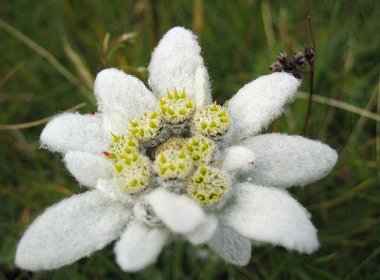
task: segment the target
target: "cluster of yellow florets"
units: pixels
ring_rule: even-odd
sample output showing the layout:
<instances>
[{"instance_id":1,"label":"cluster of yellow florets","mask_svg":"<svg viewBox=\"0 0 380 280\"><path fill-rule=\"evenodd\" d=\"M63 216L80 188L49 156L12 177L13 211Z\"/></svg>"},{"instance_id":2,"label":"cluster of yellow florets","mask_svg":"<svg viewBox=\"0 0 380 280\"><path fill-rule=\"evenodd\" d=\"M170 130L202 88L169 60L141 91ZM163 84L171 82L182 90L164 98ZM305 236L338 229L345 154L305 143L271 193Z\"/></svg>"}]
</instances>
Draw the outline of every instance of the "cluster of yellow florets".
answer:
<instances>
[{"instance_id":1,"label":"cluster of yellow florets","mask_svg":"<svg viewBox=\"0 0 380 280\"><path fill-rule=\"evenodd\" d=\"M215 103L214 104L203 107L196 112L194 116L193 121L194 128L196 132L206 136L211 136L222 135L227 131L231 124L228 114L227 109Z\"/></svg>"},{"instance_id":2,"label":"cluster of yellow florets","mask_svg":"<svg viewBox=\"0 0 380 280\"><path fill-rule=\"evenodd\" d=\"M163 179L185 179L190 173L193 169L193 163L189 155L183 149L177 150L179 149L169 149L164 150L157 155L154 164L155 170L159 176Z\"/></svg>"},{"instance_id":3,"label":"cluster of yellow florets","mask_svg":"<svg viewBox=\"0 0 380 280\"><path fill-rule=\"evenodd\" d=\"M217 147L215 142L210 137L218 136L224 134L231 124L226 108L215 104L203 106L197 110L185 91L179 92L175 89L172 93L168 91L166 97L159 100L159 111L146 111L136 116L130 123L129 133L122 135L114 135L109 147L109 152L104 153L114 164L116 180L120 189L129 194L139 193L148 187L154 174L164 181L171 182L181 185L183 190L186 189L187 194L203 206L211 206L217 204L225 195L228 189L228 181L224 174L216 168L210 166L213 162L213 158ZM183 132L183 135L195 134L189 138L177 137L167 138L168 133L165 129L170 132L170 125L187 124L179 127L190 130ZM143 155L146 151L155 160L152 164L149 158ZM149 148L149 152L144 150Z\"/></svg>"},{"instance_id":4,"label":"cluster of yellow florets","mask_svg":"<svg viewBox=\"0 0 380 280\"><path fill-rule=\"evenodd\" d=\"M114 164L116 175L116 179L121 190L127 193L132 194L138 193L144 190L149 186L149 182L151 174L150 167L150 162L148 158L139 154L135 151L129 153L125 153L118 158Z\"/></svg>"},{"instance_id":5,"label":"cluster of yellow florets","mask_svg":"<svg viewBox=\"0 0 380 280\"><path fill-rule=\"evenodd\" d=\"M160 98L159 103L160 109L163 119L169 123L174 124L178 124L190 118L195 111L195 107L193 103L184 90L182 92L178 92L175 88L172 94L168 89L166 98Z\"/></svg>"},{"instance_id":6,"label":"cluster of yellow florets","mask_svg":"<svg viewBox=\"0 0 380 280\"><path fill-rule=\"evenodd\" d=\"M216 146L215 142L208 138L201 135L197 135L193 137L192 137L187 141L186 145L186 149L189 153L190 154L192 159L196 165L203 164L208 164L211 162Z\"/></svg>"},{"instance_id":7,"label":"cluster of yellow florets","mask_svg":"<svg viewBox=\"0 0 380 280\"><path fill-rule=\"evenodd\" d=\"M221 171L215 168L209 166L201 165L195 172L190 180L189 184L187 188L187 194L199 203L204 206L212 206L219 202L223 198L226 193L228 189L228 182L226 178Z\"/></svg>"},{"instance_id":8,"label":"cluster of yellow florets","mask_svg":"<svg viewBox=\"0 0 380 280\"><path fill-rule=\"evenodd\" d=\"M124 154L125 153L130 153L133 151L137 151L139 147L139 144L137 140L132 137L128 135L118 135L112 134L113 139L112 140L109 146L109 154L110 158L116 158Z\"/></svg>"},{"instance_id":9,"label":"cluster of yellow florets","mask_svg":"<svg viewBox=\"0 0 380 280\"><path fill-rule=\"evenodd\" d=\"M146 111L136 116L133 120L130 121L130 130L129 128L130 133L140 141L145 142L154 139L157 135L162 126L162 122L161 115L156 111Z\"/></svg>"}]
</instances>

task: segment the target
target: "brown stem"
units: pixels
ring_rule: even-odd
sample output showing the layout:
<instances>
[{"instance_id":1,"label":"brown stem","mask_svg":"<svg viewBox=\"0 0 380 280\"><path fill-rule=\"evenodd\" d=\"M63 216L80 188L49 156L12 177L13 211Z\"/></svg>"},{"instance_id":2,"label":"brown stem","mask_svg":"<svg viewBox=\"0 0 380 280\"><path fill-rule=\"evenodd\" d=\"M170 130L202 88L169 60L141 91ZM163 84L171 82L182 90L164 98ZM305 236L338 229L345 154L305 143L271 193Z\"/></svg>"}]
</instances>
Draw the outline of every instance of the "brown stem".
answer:
<instances>
[{"instance_id":1,"label":"brown stem","mask_svg":"<svg viewBox=\"0 0 380 280\"><path fill-rule=\"evenodd\" d=\"M152 49L154 49L158 43L159 37L159 27L158 8L158 1L160 0L150 0L151 5L152 21L152 39L151 43L152 45Z\"/></svg>"},{"instance_id":2,"label":"brown stem","mask_svg":"<svg viewBox=\"0 0 380 280\"><path fill-rule=\"evenodd\" d=\"M312 99L314 91L314 66L316 50L316 46L314 34L312 30L311 19L311 17L309 13L307 16L309 30L312 37L313 47L314 51L314 55L315 56L310 59L308 57L307 61L309 65L310 69L310 79L309 92L308 107L306 116L303 129L303 135L306 135L308 127L309 121L311 115Z\"/></svg>"},{"instance_id":3,"label":"brown stem","mask_svg":"<svg viewBox=\"0 0 380 280\"><path fill-rule=\"evenodd\" d=\"M311 115L312 99L314 91L314 61L308 61L310 68L310 78L309 95L307 112L304 124L303 131L303 135L306 135L308 127L309 120Z\"/></svg>"}]
</instances>

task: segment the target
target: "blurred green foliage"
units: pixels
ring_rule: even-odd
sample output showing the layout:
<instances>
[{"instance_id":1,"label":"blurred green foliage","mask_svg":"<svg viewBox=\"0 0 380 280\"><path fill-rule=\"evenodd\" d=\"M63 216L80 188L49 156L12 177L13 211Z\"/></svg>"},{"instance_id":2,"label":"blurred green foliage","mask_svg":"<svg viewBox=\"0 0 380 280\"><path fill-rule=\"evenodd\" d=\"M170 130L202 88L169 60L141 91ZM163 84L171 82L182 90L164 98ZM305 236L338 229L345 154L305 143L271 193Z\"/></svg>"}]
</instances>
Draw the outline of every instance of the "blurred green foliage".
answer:
<instances>
[{"instance_id":1,"label":"blurred green foliage","mask_svg":"<svg viewBox=\"0 0 380 280\"><path fill-rule=\"evenodd\" d=\"M92 93L92 80L100 69L111 66L121 68L146 80L146 69L156 37L177 24L194 30L198 33L204 57L212 78L215 97L219 102L225 101L244 84L260 75L268 73L268 68L278 52L284 50L292 52L311 45L311 37L307 27L307 12L311 14L317 47L315 93L331 99L330 105L314 102L307 136L324 141L339 151L340 158L337 166L327 178L307 187L290 189L292 193L313 214L313 221L319 229L321 248L317 253L307 256L268 246L254 248L251 263L243 268L227 265L214 255L180 241L175 242L164 250L157 264L138 274L124 274L115 264L111 246L70 266L54 271L33 274L18 270L13 263L16 244L26 226L46 207L69 195L83 191L64 168L59 155L40 150L38 141L43 125L20 129L16 127L0 130L0 237L0 279L340 279L380 279L380 229L379 225L380 209L379 173L380 159L380 122L367 117L363 110L370 111L379 119L380 109L379 79L380 67L380 2L375 0L341 1L272 1L258 0L222 1L116 0L71 1L59 0L34 1L22 0L10 1L2 0L0 6L0 124L17 124L30 122L48 117L86 101L80 111L88 112L96 110ZM269 129L294 134L301 133L308 103L300 97L291 105L286 113ZM338 108L333 104L336 99L355 106L360 110L354 113L351 107ZM309 79L306 74L301 91L307 92ZM26 40L18 32L27 36L43 49ZM108 48L105 38L109 34Z\"/></svg>"}]
</instances>

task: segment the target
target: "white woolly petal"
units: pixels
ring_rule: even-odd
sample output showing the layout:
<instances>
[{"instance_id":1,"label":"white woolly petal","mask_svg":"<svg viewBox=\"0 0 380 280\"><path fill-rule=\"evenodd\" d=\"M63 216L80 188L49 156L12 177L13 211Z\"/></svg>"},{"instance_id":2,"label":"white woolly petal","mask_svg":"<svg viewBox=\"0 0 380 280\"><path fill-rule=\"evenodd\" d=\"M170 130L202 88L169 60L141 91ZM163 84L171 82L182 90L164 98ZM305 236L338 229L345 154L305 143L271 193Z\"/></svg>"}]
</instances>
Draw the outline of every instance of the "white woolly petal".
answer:
<instances>
[{"instance_id":1,"label":"white woolly petal","mask_svg":"<svg viewBox=\"0 0 380 280\"><path fill-rule=\"evenodd\" d=\"M235 198L224 211L223 219L225 224L229 226L244 236L258 242L265 242L286 247L287 249L296 250L302 253L311 253L316 250L319 246L317 238L317 232L310 220L310 214L293 198L285 191L280 189L259 186L247 183L243 183L235 185Z\"/></svg>"},{"instance_id":2,"label":"white woolly petal","mask_svg":"<svg viewBox=\"0 0 380 280\"><path fill-rule=\"evenodd\" d=\"M81 151L93 153L100 153L106 149L108 141L106 136L102 128L101 114L91 115L82 115L78 113L64 113L52 119L44 128L40 137L42 147L46 148L52 151L64 153L70 150Z\"/></svg>"},{"instance_id":3,"label":"white woolly petal","mask_svg":"<svg viewBox=\"0 0 380 280\"><path fill-rule=\"evenodd\" d=\"M115 179L113 178L109 178L111 179L98 179L96 186L96 189L103 193L104 195L113 200L120 201L128 205L132 204L134 201L132 197L128 194L124 192L123 192L119 189Z\"/></svg>"},{"instance_id":4,"label":"white woolly petal","mask_svg":"<svg viewBox=\"0 0 380 280\"><path fill-rule=\"evenodd\" d=\"M205 218L205 214L203 210L196 202L185 195L179 195L169 192L162 188L159 188L147 195L146 200L152 207L156 214L169 229L175 233L188 234L194 231L202 222Z\"/></svg>"},{"instance_id":5,"label":"white woolly petal","mask_svg":"<svg viewBox=\"0 0 380 280\"><path fill-rule=\"evenodd\" d=\"M165 244L168 236L168 232L162 228L154 228L148 227L140 223L135 223L128 225L127 230L122 235L120 239L115 246L116 261L124 271L131 272L135 272L143 269L156 261Z\"/></svg>"},{"instance_id":6,"label":"white woolly petal","mask_svg":"<svg viewBox=\"0 0 380 280\"><path fill-rule=\"evenodd\" d=\"M232 144L239 140L256 134L271 123L274 119L282 114L284 105L292 101L301 82L291 75L283 72L278 72L263 76L247 84L242 88L228 101L227 106L233 125L228 132L227 138Z\"/></svg>"},{"instance_id":7,"label":"white woolly petal","mask_svg":"<svg viewBox=\"0 0 380 280\"><path fill-rule=\"evenodd\" d=\"M69 171L77 180L80 184L90 188L95 187L98 179L103 178L108 178L112 177L113 173L113 167L109 160L105 159L103 155L96 155L84 152L74 151L70 151L65 154L64 159L66 166Z\"/></svg>"},{"instance_id":8,"label":"white woolly petal","mask_svg":"<svg viewBox=\"0 0 380 280\"><path fill-rule=\"evenodd\" d=\"M240 144L252 150L256 156L256 162L252 171L246 174L245 178L249 176L252 182L262 185L267 185L284 188L299 185L305 185L318 180L326 176L334 166L338 157L336 151L321 142L315 141L299 136L292 136L281 134L266 134L243 140Z\"/></svg>"},{"instance_id":9,"label":"white woolly petal","mask_svg":"<svg viewBox=\"0 0 380 280\"><path fill-rule=\"evenodd\" d=\"M222 166L223 169L229 171L235 171L244 172L242 171L248 172L254 169L255 163L255 156L254 152L247 148L242 146L231 146L224 150L224 152L222 158L223 165Z\"/></svg>"},{"instance_id":10,"label":"white woolly petal","mask_svg":"<svg viewBox=\"0 0 380 280\"><path fill-rule=\"evenodd\" d=\"M224 260L229 263L240 266L245 266L249 262L251 255L251 244L250 240L242 236L235 231L229 228L225 227L218 227L215 234L211 240L208 244L209 247Z\"/></svg>"},{"instance_id":11,"label":"white woolly petal","mask_svg":"<svg viewBox=\"0 0 380 280\"><path fill-rule=\"evenodd\" d=\"M120 236L129 219L130 213L122 204L110 200L97 191L92 191L68 198L50 207L29 226L18 245L15 260L17 266L24 269L33 271L54 269L66 265L70 264L81 258L88 256L95 251L102 248Z\"/></svg>"},{"instance_id":12,"label":"white woolly petal","mask_svg":"<svg viewBox=\"0 0 380 280\"><path fill-rule=\"evenodd\" d=\"M195 76L195 82L194 101L197 107L200 107L206 104L208 104L212 102L211 92L210 81L207 69L206 68L202 66L203 67L198 67Z\"/></svg>"},{"instance_id":13,"label":"white woolly petal","mask_svg":"<svg viewBox=\"0 0 380 280\"><path fill-rule=\"evenodd\" d=\"M194 34L190 31L182 27L176 27L171 29L165 34L152 54L151 61L148 68L149 72L149 78L148 83L155 93L165 97L167 89L171 91L175 88L180 90L185 89L189 96L194 100L199 100L199 97L195 98L197 89L203 88L205 96L203 100L211 100L209 86L207 71L204 67L202 58L200 54L201 49ZM197 76L197 86L195 85L196 77L196 72L199 67L201 68Z\"/></svg>"},{"instance_id":14,"label":"white woolly petal","mask_svg":"<svg viewBox=\"0 0 380 280\"><path fill-rule=\"evenodd\" d=\"M111 131L114 133L125 133L129 126L129 119L131 119L137 114L146 110L150 110L156 107L157 101L155 97L145 86L140 80L135 77L128 75L122 71L114 68L113 68L103 70L97 74L94 87L95 95L97 99L99 110L103 112L103 124L106 131Z\"/></svg>"},{"instance_id":15,"label":"white woolly petal","mask_svg":"<svg viewBox=\"0 0 380 280\"><path fill-rule=\"evenodd\" d=\"M202 222L197 228L195 231L185 236L187 237L187 238L192 244L197 245L203 244L208 242L213 236L218 225L218 220L215 215L207 215L205 219Z\"/></svg>"}]
</instances>

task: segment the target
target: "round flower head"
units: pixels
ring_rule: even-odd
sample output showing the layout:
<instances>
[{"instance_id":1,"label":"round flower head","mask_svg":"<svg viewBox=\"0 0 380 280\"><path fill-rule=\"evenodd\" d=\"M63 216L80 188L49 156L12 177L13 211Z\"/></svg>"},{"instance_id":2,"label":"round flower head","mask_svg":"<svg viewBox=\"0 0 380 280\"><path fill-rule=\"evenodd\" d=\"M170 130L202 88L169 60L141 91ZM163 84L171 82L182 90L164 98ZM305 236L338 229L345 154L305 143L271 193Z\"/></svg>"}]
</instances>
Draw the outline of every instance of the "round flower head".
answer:
<instances>
[{"instance_id":1,"label":"round flower head","mask_svg":"<svg viewBox=\"0 0 380 280\"><path fill-rule=\"evenodd\" d=\"M172 94L168 89L166 98L160 98L159 103L163 119L172 124L177 124L189 119L191 115L194 111L194 105L191 99L187 95L185 90L178 92L176 88L175 88Z\"/></svg>"},{"instance_id":2,"label":"round flower head","mask_svg":"<svg viewBox=\"0 0 380 280\"><path fill-rule=\"evenodd\" d=\"M114 164L115 170L115 175L118 185L119 189L129 194L133 194L138 193L144 190L148 187L150 179L150 166L148 158L140 155L136 152L132 152L123 154L119 160Z\"/></svg>"},{"instance_id":3,"label":"round flower head","mask_svg":"<svg viewBox=\"0 0 380 280\"><path fill-rule=\"evenodd\" d=\"M285 189L289 187L305 185L321 179L329 173L338 158L336 152L324 144L301 137L275 133L258 135L273 119L281 115L285 105L294 99L300 81L286 73L275 73L260 77L244 86L224 106L212 103L208 73L200 53L200 48L193 33L181 27L175 27L167 32L154 51L149 66L149 89L136 78L116 69L106 69L97 74L94 87L99 109L95 115L81 115L77 113L66 113L51 120L41 134L41 146L63 154L66 167L81 185L88 187L89 191L66 199L49 208L27 229L18 246L16 256L16 266L30 270L52 269L70 264L116 240L115 250L116 260L122 269L129 272L138 271L155 262L171 234L180 235L195 245L207 244L209 248L228 263L243 266L249 262L251 254L251 242L277 245L303 253L311 253L319 247L316 230L310 220L310 215Z\"/></svg>"},{"instance_id":4,"label":"round flower head","mask_svg":"<svg viewBox=\"0 0 380 280\"><path fill-rule=\"evenodd\" d=\"M216 101L213 105L209 105L205 106L196 112L193 122L195 131L203 135L210 136L215 136L219 134L224 134L228 129L231 124L229 116L226 108L216 104Z\"/></svg>"},{"instance_id":5,"label":"round flower head","mask_svg":"<svg viewBox=\"0 0 380 280\"><path fill-rule=\"evenodd\" d=\"M157 135L161 127L161 116L158 112L154 111L145 111L140 114L136 116L133 120L129 121L131 126L129 130L132 136L141 141L146 142L155 138Z\"/></svg>"},{"instance_id":6,"label":"round flower head","mask_svg":"<svg viewBox=\"0 0 380 280\"><path fill-rule=\"evenodd\" d=\"M165 180L170 179L185 179L191 172L193 168L193 163L190 156L182 149L178 150L179 149L169 149L164 150L156 155L155 164L155 169L159 177Z\"/></svg>"},{"instance_id":7,"label":"round flower head","mask_svg":"<svg viewBox=\"0 0 380 280\"><path fill-rule=\"evenodd\" d=\"M187 188L187 192L189 196L195 200L203 206L212 206L219 203L223 199L226 194L228 190L228 182L226 178L220 170L207 166L201 165L197 170L192 177Z\"/></svg>"}]
</instances>

